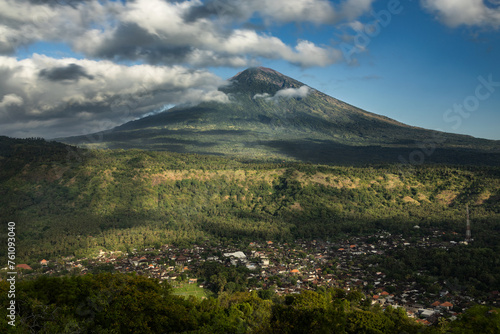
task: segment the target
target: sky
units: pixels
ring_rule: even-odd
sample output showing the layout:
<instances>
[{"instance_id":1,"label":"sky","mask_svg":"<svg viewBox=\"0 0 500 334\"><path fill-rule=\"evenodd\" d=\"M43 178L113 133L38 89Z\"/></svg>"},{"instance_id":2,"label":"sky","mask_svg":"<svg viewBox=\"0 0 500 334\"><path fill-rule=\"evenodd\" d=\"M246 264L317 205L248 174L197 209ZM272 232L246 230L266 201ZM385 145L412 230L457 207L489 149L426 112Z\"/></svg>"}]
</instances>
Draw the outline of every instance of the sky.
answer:
<instances>
[{"instance_id":1,"label":"sky","mask_svg":"<svg viewBox=\"0 0 500 334\"><path fill-rule=\"evenodd\" d=\"M228 96L216 89L227 83L227 79L248 67L261 66L272 68L313 88L358 107L415 126L500 141L500 0L345 0L337 1L315 0L142 0L124 1L88 0L0 0L0 135L22 138L31 137L53 138L80 135L105 130L149 114L165 110L174 105L207 101L230 103Z\"/></svg>"}]
</instances>

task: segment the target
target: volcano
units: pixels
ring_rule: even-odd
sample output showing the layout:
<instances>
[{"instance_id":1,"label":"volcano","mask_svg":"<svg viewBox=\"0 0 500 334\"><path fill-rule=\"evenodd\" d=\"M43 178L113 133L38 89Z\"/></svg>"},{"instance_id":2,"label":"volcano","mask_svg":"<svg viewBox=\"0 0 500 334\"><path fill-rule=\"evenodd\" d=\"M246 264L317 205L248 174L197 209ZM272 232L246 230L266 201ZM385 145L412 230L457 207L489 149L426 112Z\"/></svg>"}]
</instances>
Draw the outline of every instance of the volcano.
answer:
<instances>
[{"instance_id":1,"label":"volcano","mask_svg":"<svg viewBox=\"0 0 500 334\"><path fill-rule=\"evenodd\" d=\"M218 89L229 97L229 102L204 102L194 106L177 106L161 113L126 123L113 129L88 136L81 136L58 139L64 143L94 148L144 149L149 150L221 155L244 159L302 161L317 163L343 163L353 164L406 162L411 163L457 163L462 164L475 163L496 164L500 163L500 142L419 128L404 124L392 119L363 110L327 95L296 80L269 68L259 67L246 69L229 79L227 85Z\"/></svg>"}]
</instances>

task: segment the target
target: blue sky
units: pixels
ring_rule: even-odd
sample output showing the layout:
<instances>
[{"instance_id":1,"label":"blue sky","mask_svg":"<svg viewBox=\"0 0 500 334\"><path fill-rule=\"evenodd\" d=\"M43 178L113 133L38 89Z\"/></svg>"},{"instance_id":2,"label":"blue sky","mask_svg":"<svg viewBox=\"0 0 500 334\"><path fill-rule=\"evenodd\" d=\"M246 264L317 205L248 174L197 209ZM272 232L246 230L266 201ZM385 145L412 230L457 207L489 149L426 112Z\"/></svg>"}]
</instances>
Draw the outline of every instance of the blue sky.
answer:
<instances>
[{"instance_id":1,"label":"blue sky","mask_svg":"<svg viewBox=\"0 0 500 334\"><path fill-rule=\"evenodd\" d=\"M499 140L500 108L500 0L393 0L389 1L361 0L326 1L318 0L240 0L186 1L140 0L123 2L109 1L24 1L0 0L0 72L0 135L19 137L41 136L48 138L89 133L106 129L174 104L211 100L227 102L227 97L216 90L219 85L239 71L252 66L270 67L334 97L366 110L387 116L410 125Z\"/></svg>"}]
</instances>

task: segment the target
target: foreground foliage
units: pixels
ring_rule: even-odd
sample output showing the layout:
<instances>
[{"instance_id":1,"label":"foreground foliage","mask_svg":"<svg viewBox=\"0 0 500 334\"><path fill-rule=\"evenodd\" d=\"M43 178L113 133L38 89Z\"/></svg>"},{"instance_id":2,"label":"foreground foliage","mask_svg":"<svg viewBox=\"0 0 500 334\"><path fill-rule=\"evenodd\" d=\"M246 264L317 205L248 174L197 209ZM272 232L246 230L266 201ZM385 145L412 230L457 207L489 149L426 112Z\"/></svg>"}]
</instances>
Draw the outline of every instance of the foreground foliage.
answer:
<instances>
[{"instance_id":1,"label":"foreground foliage","mask_svg":"<svg viewBox=\"0 0 500 334\"><path fill-rule=\"evenodd\" d=\"M305 291L300 294L263 299L255 292L224 293L217 298L199 299L193 297L185 298L174 295L170 286L141 276L108 273L104 274L58 278L40 277L34 280L18 282L17 287L16 327L9 326L4 321L0 322L0 332L5 333L202 333L477 333L497 333L500 328L500 317L497 310L481 306L471 308L459 320L451 322L444 320L436 326L424 328L415 321L407 317L403 309L373 307L364 295L355 291L347 293L339 289L322 290L317 292ZM0 302L5 306L8 286L3 280L0 284ZM6 310L2 308L0 316L6 319Z\"/></svg>"},{"instance_id":2,"label":"foreground foliage","mask_svg":"<svg viewBox=\"0 0 500 334\"><path fill-rule=\"evenodd\" d=\"M237 333L479 333L497 333L500 328L500 317L497 310L482 306L472 307L457 321L449 322L444 320L436 326L424 328L415 321L407 317L403 309L374 307L361 293L355 291L347 293L343 290L337 289L315 292L306 290L300 294L262 300L256 292L225 293L216 298L201 299L180 297L173 294L170 286L140 275L104 274L59 278L39 277L35 280L17 282L17 316L15 328L2 321L0 327L1 333ZM4 280L0 285L0 301L5 305L8 285ZM5 320L7 310L1 309L0 314Z\"/></svg>"}]
</instances>

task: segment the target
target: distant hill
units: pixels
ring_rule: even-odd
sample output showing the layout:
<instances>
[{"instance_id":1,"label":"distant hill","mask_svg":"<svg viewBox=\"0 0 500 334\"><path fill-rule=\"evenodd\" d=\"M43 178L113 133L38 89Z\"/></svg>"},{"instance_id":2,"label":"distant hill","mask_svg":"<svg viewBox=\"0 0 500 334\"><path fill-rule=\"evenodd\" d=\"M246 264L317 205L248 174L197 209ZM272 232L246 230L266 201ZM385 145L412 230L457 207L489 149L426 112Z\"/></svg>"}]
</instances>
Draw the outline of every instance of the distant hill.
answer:
<instances>
[{"instance_id":1,"label":"distant hill","mask_svg":"<svg viewBox=\"0 0 500 334\"><path fill-rule=\"evenodd\" d=\"M58 139L65 143L95 148L134 148L180 152L222 155L255 159L295 160L322 163L390 163L403 161L445 163L475 163L500 164L500 142L423 129L406 125L389 118L362 110L311 88L296 80L271 69L261 67L248 69L230 78L229 85L219 88L231 98L229 103L206 102L193 106L178 106L164 112L127 123L92 137L101 139L96 142L85 136Z\"/></svg>"},{"instance_id":2,"label":"distant hill","mask_svg":"<svg viewBox=\"0 0 500 334\"><path fill-rule=\"evenodd\" d=\"M455 240L462 240L465 228L465 204L470 206L475 245L497 245L500 228L500 168L487 166L416 166L413 173L404 173L395 165L361 167L317 165L285 162L273 163L245 162L218 156L132 150L86 150L38 139L22 140L0 137L0 215L4 221L0 225L7 232L7 222L16 221L16 259L32 266L42 259L71 255L85 256L100 249L123 250L172 243L215 241L229 239L250 241L261 240L293 241L298 238L312 238L333 239L348 235L370 234L382 229L398 233L415 234L414 225L420 225L419 236L429 235L435 229L457 232ZM0 268L5 265L7 248L0 248Z\"/></svg>"}]
</instances>

